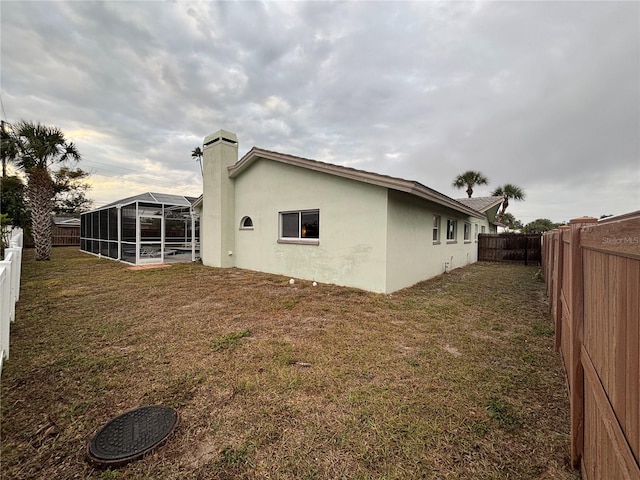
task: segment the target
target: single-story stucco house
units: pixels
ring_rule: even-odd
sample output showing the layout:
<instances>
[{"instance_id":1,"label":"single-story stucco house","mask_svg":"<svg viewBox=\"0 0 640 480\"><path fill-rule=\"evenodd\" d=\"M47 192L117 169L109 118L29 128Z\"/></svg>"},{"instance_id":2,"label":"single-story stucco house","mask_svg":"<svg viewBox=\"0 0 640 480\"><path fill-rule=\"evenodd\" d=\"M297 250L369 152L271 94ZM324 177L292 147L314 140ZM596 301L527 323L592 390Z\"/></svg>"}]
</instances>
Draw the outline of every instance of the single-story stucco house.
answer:
<instances>
[{"instance_id":1,"label":"single-story stucco house","mask_svg":"<svg viewBox=\"0 0 640 480\"><path fill-rule=\"evenodd\" d=\"M284 275L296 278L359 288L375 292L390 293L445 272L477 261L477 233L495 233L494 217L502 198L456 200L416 182L261 149L254 147L238 161L238 140L235 134L221 130L204 138L203 159L203 194L193 205L200 218L201 259L206 266L235 267Z\"/></svg>"}]
</instances>

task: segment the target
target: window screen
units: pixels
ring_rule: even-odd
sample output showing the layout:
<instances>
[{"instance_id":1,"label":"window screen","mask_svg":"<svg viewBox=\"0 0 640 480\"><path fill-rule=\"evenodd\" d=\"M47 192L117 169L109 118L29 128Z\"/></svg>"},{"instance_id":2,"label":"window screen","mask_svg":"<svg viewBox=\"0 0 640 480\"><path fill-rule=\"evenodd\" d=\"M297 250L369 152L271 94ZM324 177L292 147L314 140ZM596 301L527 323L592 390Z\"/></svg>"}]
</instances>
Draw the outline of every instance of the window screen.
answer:
<instances>
[{"instance_id":1,"label":"window screen","mask_svg":"<svg viewBox=\"0 0 640 480\"><path fill-rule=\"evenodd\" d=\"M282 238L299 238L299 212L293 213L282 213Z\"/></svg>"}]
</instances>

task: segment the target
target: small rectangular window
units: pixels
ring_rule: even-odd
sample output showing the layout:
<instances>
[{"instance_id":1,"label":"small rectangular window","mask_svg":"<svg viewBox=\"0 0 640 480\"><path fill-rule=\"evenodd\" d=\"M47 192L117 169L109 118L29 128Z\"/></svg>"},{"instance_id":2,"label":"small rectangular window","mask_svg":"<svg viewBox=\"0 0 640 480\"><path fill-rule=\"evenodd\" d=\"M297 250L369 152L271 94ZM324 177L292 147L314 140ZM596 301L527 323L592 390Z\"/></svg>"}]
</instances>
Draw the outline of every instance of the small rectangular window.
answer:
<instances>
[{"instance_id":1,"label":"small rectangular window","mask_svg":"<svg viewBox=\"0 0 640 480\"><path fill-rule=\"evenodd\" d=\"M478 239L478 224L474 224L474 239L477 243Z\"/></svg>"},{"instance_id":2,"label":"small rectangular window","mask_svg":"<svg viewBox=\"0 0 640 480\"><path fill-rule=\"evenodd\" d=\"M466 242L470 242L471 236L471 224L467 222L465 222L464 225L464 241Z\"/></svg>"},{"instance_id":3,"label":"small rectangular window","mask_svg":"<svg viewBox=\"0 0 640 480\"><path fill-rule=\"evenodd\" d=\"M481 232L482 234L486 233L486 228L483 224L483 226L481 226Z\"/></svg>"},{"instance_id":4,"label":"small rectangular window","mask_svg":"<svg viewBox=\"0 0 640 480\"><path fill-rule=\"evenodd\" d=\"M285 212L280 212L280 238L284 240L315 240L319 239L319 210L305 210L307 211Z\"/></svg>"},{"instance_id":5,"label":"small rectangular window","mask_svg":"<svg viewBox=\"0 0 640 480\"><path fill-rule=\"evenodd\" d=\"M433 215L433 242L435 243L440 242L440 229L441 217L437 215Z\"/></svg>"},{"instance_id":6,"label":"small rectangular window","mask_svg":"<svg viewBox=\"0 0 640 480\"><path fill-rule=\"evenodd\" d=\"M447 219L447 241L455 241L456 239L456 231L457 229L456 220L451 219Z\"/></svg>"}]
</instances>

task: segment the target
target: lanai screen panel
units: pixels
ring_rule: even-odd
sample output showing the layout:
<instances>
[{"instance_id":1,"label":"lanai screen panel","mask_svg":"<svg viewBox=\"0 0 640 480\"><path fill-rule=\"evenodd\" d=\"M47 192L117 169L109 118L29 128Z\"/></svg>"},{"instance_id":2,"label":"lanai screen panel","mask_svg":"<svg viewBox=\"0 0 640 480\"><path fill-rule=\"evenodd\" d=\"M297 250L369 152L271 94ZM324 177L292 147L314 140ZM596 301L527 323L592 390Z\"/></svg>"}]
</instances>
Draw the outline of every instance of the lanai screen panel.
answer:
<instances>
[{"instance_id":1,"label":"lanai screen panel","mask_svg":"<svg viewBox=\"0 0 640 480\"><path fill-rule=\"evenodd\" d=\"M192 218L190 209L182 206L165 207L164 222L165 245L169 254L175 254L173 253L184 251L185 247L190 244L192 238L197 242L199 237L199 221L195 222L195 227L196 236L192 236Z\"/></svg>"},{"instance_id":2,"label":"lanai screen panel","mask_svg":"<svg viewBox=\"0 0 640 480\"><path fill-rule=\"evenodd\" d=\"M121 259L126 262L136 264L136 243L137 239L136 230L136 224L137 206L135 202L122 207L120 212L121 216L121 236L122 248Z\"/></svg>"},{"instance_id":3,"label":"lanai screen panel","mask_svg":"<svg viewBox=\"0 0 640 480\"><path fill-rule=\"evenodd\" d=\"M107 257L117 259L118 255L117 213L117 208L111 208L89 212L81 215L81 239L80 244L81 250Z\"/></svg>"}]
</instances>

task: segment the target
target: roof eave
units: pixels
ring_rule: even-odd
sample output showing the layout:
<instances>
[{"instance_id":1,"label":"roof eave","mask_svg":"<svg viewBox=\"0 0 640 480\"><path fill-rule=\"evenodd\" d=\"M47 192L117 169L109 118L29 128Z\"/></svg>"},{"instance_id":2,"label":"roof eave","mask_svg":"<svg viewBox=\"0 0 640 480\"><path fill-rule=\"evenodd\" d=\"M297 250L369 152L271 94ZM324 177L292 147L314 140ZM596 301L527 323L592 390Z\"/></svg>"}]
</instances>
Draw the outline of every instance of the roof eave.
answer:
<instances>
[{"instance_id":1,"label":"roof eave","mask_svg":"<svg viewBox=\"0 0 640 480\"><path fill-rule=\"evenodd\" d=\"M483 213L466 206L457 201L423 185L417 182L414 182L415 186L411 193L417 196L425 199L467 214L468 215L476 218L483 219L487 217Z\"/></svg>"},{"instance_id":2,"label":"roof eave","mask_svg":"<svg viewBox=\"0 0 640 480\"><path fill-rule=\"evenodd\" d=\"M501 204L502 204L504 199L501 197L491 204L485 207L482 211L483 212L485 212Z\"/></svg>"},{"instance_id":3,"label":"roof eave","mask_svg":"<svg viewBox=\"0 0 640 480\"><path fill-rule=\"evenodd\" d=\"M476 218L486 218L483 214L417 182L373 173L341 166L264 150L254 147L235 164L228 167L229 178L236 178L252 164L260 158L276 161L357 181L408 193L461 212Z\"/></svg>"}]
</instances>

